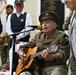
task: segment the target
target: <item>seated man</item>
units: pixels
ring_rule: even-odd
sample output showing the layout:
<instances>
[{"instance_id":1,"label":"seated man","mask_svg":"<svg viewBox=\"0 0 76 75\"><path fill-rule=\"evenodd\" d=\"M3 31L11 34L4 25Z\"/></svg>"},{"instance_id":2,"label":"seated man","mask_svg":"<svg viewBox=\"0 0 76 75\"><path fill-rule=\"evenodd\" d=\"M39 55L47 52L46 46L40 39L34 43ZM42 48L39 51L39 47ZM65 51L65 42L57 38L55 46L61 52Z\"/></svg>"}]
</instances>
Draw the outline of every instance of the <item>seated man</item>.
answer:
<instances>
[{"instance_id":1,"label":"seated man","mask_svg":"<svg viewBox=\"0 0 76 75\"><path fill-rule=\"evenodd\" d=\"M35 58L34 59L37 64L39 64L39 69L38 67L33 71L35 72L33 72L31 68L27 67L29 68L24 68L20 73L18 72L19 70L18 65L16 69L16 74L18 74L19 73L21 75L32 75L33 73L36 75L38 75L39 72L39 75L40 75L41 71L42 69L42 73L41 75L67 75L67 67L66 62L69 57L69 44L67 35L62 31L58 30L57 31L57 26L59 25L57 25L59 21L59 17L55 12L49 11L45 11L47 12L43 12L39 17L39 20L41 24L42 28L42 30L36 34L34 38L26 44L21 46L20 47L19 51L18 52L20 58L24 64L22 68L21 69L28 63L29 63L30 57L29 59L25 58L27 57L27 50L30 50L27 48L32 48L37 47L37 51L36 52L42 51L39 56L38 56ZM35 66L36 65L32 66L35 67ZM53 54L52 52L53 50ZM40 61L40 65L39 63Z\"/></svg>"}]
</instances>

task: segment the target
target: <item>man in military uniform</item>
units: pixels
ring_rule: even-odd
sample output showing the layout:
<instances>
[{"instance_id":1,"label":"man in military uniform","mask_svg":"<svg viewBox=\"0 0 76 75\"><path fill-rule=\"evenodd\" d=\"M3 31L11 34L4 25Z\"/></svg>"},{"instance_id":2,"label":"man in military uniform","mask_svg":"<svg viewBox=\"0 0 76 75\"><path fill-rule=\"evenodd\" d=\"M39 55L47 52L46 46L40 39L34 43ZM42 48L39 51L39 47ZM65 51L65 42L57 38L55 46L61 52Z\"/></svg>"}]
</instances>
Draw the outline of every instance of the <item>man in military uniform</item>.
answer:
<instances>
[{"instance_id":1,"label":"man in military uniform","mask_svg":"<svg viewBox=\"0 0 76 75\"><path fill-rule=\"evenodd\" d=\"M8 44L9 40L8 36L7 39L4 36L7 36L3 34L1 35L1 37L0 37L0 56L1 56L1 61L0 62L2 63L0 65L1 68L0 69L3 69L3 65L7 63L7 59L8 59L8 52L9 50L8 49L9 49L9 46L8 45L6 45L6 42ZM2 30L3 30L3 26L1 21L1 18L0 18L0 35L2 33ZM8 40L7 42L6 40ZM4 38L3 37L4 37Z\"/></svg>"},{"instance_id":2,"label":"man in military uniform","mask_svg":"<svg viewBox=\"0 0 76 75\"><path fill-rule=\"evenodd\" d=\"M32 25L32 19L29 13L25 12L24 13L23 7L24 9L24 0L15 0L14 5L14 6L16 10L16 12L9 15L8 18L6 26L6 31L8 36L9 35L19 32L28 31L26 30L31 30L30 26L29 28L28 25ZM30 31L22 33L21 33L17 35L16 34L15 47L16 48L14 54L15 54L14 57L14 72L17 65L17 61L18 62L16 58L18 58L17 53L17 49L18 51L17 47L18 48L20 44L23 44L28 42L30 37ZM11 54L10 55L12 55L12 51L11 53L12 49L14 49L15 48L11 48L10 52ZM14 39L12 38L14 37L10 36L11 39ZM12 62L11 58L10 59ZM10 65L12 65L11 63ZM13 43L12 42L12 44L13 44ZM13 50L13 51L14 51L15 50ZM12 56L10 56L10 57L11 57Z\"/></svg>"},{"instance_id":3,"label":"man in military uniform","mask_svg":"<svg viewBox=\"0 0 76 75\"><path fill-rule=\"evenodd\" d=\"M69 70L68 75L76 75L76 0L63 0L63 1L72 12L73 10L73 14L70 22L69 31L69 36L70 50L70 57L69 66Z\"/></svg>"},{"instance_id":4,"label":"man in military uniform","mask_svg":"<svg viewBox=\"0 0 76 75\"><path fill-rule=\"evenodd\" d=\"M40 70L42 70L42 71L42 75L67 75L67 67L66 62L69 57L69 47L68 38L67 36L63 31L57 30L57 26L59 25L57 25L59 21L59 16L54 12L50 11L46 11L44 12L39 16L39 20L41 24L42 28L42 30L36 34L34 38L25 45L20 46L20 48L18 52L19 56L21 59L22 60L27 61L26 56L27 56L26 51L27 53L28 48L32 48L37 47L37 52L42 51L40 55L40 57L39 55L36 59L37 62L41 62L42 61L42 63L39 64L39 68L34 71L35 75L38 75L38 73L41 73ZM24 74L23 72L19 74L22 75L31 75L29 66L27 69L26 67ZM18 73L17 71L16 69L16 73ZM40 60L41 60L41 61L37 61ZM28 73L27 71L28 68ZM31 71L33 72L32 69ZM40 65L41 64L41 67Z\"/></svg>"}]
</instances>

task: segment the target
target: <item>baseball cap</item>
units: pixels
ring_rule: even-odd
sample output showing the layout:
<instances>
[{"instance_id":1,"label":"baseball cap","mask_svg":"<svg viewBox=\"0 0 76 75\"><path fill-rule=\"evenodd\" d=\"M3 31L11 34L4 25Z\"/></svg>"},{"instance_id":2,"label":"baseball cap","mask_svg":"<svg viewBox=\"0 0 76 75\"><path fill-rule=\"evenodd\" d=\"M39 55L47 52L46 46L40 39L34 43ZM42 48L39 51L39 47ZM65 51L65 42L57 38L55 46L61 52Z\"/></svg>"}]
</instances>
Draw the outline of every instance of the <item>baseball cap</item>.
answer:
<instances>
[{"instance_id":1,"label":"baseball cap","mask_svg":"<svg viewBox=\"0 0 76 75\"><path fill-rule=\"evenodd\" d=\"M23 1L25 0L15 0L14 4L23 4Z\"/></svg>"}]
</instances>

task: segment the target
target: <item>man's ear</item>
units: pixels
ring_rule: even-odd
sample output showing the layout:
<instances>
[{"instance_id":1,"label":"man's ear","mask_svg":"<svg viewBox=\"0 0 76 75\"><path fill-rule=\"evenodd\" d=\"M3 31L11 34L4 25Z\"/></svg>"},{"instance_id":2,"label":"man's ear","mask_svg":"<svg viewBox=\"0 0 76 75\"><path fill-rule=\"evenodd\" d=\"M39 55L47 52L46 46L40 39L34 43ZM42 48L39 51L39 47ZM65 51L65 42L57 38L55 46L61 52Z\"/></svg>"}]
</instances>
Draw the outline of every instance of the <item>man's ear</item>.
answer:
<instances>
[{"instance_id":1,"label":"man's ear","mask_svg":"<svg viewBox=\"0 0 76 75\"><path fill-rule=\"evenodd\" d=\"M23 7L24 9L24 5L23 3Z\"/></svg>"},{"instance_id":2,"label":"man's ear","mask_svg":"<svg viewBox=\"0 0 76 75\"><path fill-rule=\"evenodd\" d=\"M57 28L57 24L55 23L53 26L54 30L55 29Z\"/></svg>"},{"instance_id":3,"label":"man's ear","mask_svg":"<svg viewBox=\"0 0 76 75\"><path fill-rule=\"evenodd\" d=\"M15 4L14 7L15 9Z\"/></svg>"}]
</instances>

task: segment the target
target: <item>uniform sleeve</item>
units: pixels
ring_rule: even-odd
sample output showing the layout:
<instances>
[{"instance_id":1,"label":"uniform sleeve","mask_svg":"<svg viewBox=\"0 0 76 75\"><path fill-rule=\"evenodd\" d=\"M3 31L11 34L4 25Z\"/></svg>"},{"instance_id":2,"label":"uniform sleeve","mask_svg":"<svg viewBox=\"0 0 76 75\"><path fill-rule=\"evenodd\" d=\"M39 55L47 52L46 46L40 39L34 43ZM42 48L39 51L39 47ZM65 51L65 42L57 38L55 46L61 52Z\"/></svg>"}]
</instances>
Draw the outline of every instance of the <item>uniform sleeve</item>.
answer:
<instances>
[{"instance_id":1,"label":"uniform sleeve","mask_svg":"<svg viewBox=\"0 0 76 75\"><path fill-rule=\"evenodd\" d=\"M26 47L27 48L34 48L36 45L36 37L38 35L35 35L35 36L32 40L31 38L31 41L30 41L26 44L20 46L19 51L22 47L24 51Z\"/></svg>"},{"instance_id":2,"label":"uniform sleeve","mask_svg":"<svg viewBox=\"0 0 76 75\"><path fill-rule=\"evenodd\" d=\"M58 51L56 54L54 54L56 61L56 63L61 64L67 63L66 62L69 57L70 53L70 49L68 37L65 33L64 35L62 35L60 39L60 43Z\"/></svg>"},{"instance_id":3,"label":"uniform sleeve","mask_svg":"<svg viewBox=\"0 0 76 75\"><path fill-rule=\"evenodd\" d=\"M27 32L19 34L17 37L17 39L23 38L25 36L29 35L30 33L31 32L27 30L31 30L30 26L29 28L28 25L32 25L32 19L29 13L26 14L25 27L21 32L26 31L27 31Z\"/></svg>"}]
</instances>

